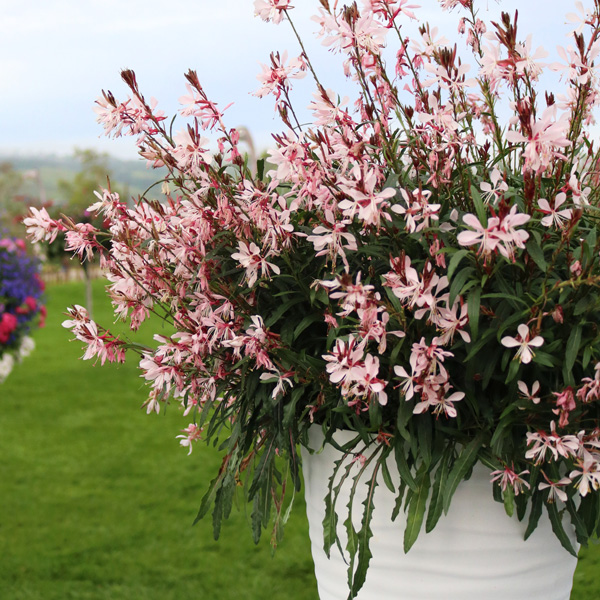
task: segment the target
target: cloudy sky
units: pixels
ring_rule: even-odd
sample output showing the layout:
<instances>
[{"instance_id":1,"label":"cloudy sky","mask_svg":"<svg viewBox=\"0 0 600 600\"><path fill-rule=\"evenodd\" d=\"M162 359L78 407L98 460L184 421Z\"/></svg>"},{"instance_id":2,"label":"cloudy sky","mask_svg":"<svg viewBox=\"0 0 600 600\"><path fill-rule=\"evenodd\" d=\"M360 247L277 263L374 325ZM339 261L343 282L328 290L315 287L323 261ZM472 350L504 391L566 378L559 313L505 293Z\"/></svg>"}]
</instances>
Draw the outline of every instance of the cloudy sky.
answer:
<instances>
[{"instance_id":1,"label":"cloudy sky","mask_svg":"<svg viewBox=\"0 0 600 600\"><path fill-rule=\"evenodd\" d=\"M154 96L167 114L172 114L178 107L177 99L185 92L183 73L191 68L196 70L208 94L222 107L231 102L235 103L226 116L230 126L246 125L261 148L269 144L269 132L280 130L269 97L261 100L249 94L259 86L256 78L261 62L267 63L271 50L287 50L294 56L300 53L293 34L285 22L275 27L253 17L253 0L0 0L0 154L35 152L69 154L75 146L106 151L124 158L136 158L135 147L130 140L106 140L92 110L94 101L103 89L111 90L118 99L125 99L126 91L119 75L121 68L131 68L136 72L141 89L147 98ZM555 46L568 44L564 14L573 10L574 0L504 0L499 4L494 0L478 0L483 19L497 18L501 9L510 11L520 7L522 35L534 33L534 46L544 45L556 59ZM338 62L312 35L319 27L309 19L318 6L318 0L296 0L294 14L298 28L303 32L309 53L327 87L338 90L344 86ZM436 0L415 0L410 3L422 5L419 16L440 26L440 32L452 39L456 37L456 15L441 13ZM306 106L311 98L307 80L297 91L298 105Z\"/></svg>"}]
</instances>

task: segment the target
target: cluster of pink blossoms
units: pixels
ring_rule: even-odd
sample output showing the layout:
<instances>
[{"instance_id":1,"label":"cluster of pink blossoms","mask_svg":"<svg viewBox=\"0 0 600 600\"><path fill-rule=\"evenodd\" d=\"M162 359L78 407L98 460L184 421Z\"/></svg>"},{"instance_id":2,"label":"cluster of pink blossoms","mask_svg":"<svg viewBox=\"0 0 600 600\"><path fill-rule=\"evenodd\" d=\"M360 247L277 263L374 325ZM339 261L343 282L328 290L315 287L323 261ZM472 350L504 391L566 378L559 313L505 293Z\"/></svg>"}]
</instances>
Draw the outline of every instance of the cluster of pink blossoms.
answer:
<instances>
[{"instance_id":1,"label":"cluster of pink blossoms","mask_svg":"<svg viewBox=\"0 0 600 600\"><path fill-rule=\"evenodd\" d=\"M33 209L26 223L33 241L51 240L66 231L69 248L84 260L99 255L116 315L136 329L154 313L166 319L172 333L162 329L154 348L141 348L96 326L79 306L66 323L87 346L84 357L121 362L127 349L141 352L140 369L149 386L148 413L175 397L193 420L180 437L186 448L230 424L232 434L225 467L239 473L257 461L287 453L292 470L297 468L295 445L313 421L330 429L352 425L391 445L413 440L406 462L424 482L441 463L452 469L458 456L498 466L492 476L505 495L524 497L541 494L549 503L598 490L600 482L599 423L600 375L589 370L600 358L597 293L600 282L600 246L596 225L600 156L589 130L600 99L596 62L600 47L599 7L574 20L573 45L558 50L561 62L543 64L547 52L518 37L515 14L487 24L478 18L474 0L442 0L442 9L462 11L459 30L473 54L471 66L457 54L456 46L427 24L410 37L404 26L418 17L418 7L407 0L364 0L359 4L320 1L315 19L323 45L342 59L342 70L357 89L354 103L323 86L310 56L273 53L259 75L258 97L272 96L283 126L265 160L251 166L243 155L238 131L225 125L223 111L209 99L193 70L186 74L187 94L180 99L185 124L172 134L154 100L146 102L131 71L122 74L133 95L122 103L107 91L97 102L96 113L108 136L134 135L142 157L152 166L166 167L165 202L145 196L130 205L109 190L101 190L91 208L108 223L109 250L93 226L51 219L45 211ZM317 88L308 104L315 121L308 127L295 120L293 80L312 75ZM256 15L277 25L294 17L288 0L256 0ZM564 94L541 93L536 88L545 69L560 73L566 88ZM385 62L394 48L391 68Z\"/></svg>"}]
</instances>

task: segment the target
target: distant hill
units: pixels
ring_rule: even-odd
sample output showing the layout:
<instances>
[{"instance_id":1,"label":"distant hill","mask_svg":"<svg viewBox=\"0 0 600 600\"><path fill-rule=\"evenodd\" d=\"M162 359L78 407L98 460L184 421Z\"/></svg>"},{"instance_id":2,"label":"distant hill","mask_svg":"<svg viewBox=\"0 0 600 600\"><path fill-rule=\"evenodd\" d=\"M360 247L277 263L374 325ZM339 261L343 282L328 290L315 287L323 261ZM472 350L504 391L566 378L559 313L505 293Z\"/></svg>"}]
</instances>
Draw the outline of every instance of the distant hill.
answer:
<instances>
[{"instance_id":1,"label":"distant hill","mask_svg":"<svg viewBox=\"0 0 600 600\"><path fill-rule=\"evenodd\" d=\"M24 185L23 194L30 196L39 196L42 190L45 194L46 199L53 200L56 204L62 204L66 199L61 197L61 193L58 186L60 179L70 181L82 168L81 162L74 156L20 156L1 155L0 162L10 163L16 171L23 173L28 172L39 172L39 181L35 178L29 178ZM150 169L145 160L124 160L108 157L108 166L112 175L112 179L121 189L125 188L130 196L135 196L141 194L153 184L163 179L167 173L166 169ZM157 186L154 196L161 197L160 186Z\"/></svg>"}]
</instances>

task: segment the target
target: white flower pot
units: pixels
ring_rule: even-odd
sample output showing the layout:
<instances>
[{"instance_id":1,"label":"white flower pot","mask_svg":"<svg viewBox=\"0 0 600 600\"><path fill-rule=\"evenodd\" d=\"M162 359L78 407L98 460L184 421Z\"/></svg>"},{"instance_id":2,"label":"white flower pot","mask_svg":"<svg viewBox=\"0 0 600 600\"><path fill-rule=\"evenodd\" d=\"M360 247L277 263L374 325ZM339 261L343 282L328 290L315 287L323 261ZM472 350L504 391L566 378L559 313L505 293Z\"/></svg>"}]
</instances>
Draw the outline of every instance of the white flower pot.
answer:
<instances>
[{"instance_id":1,"label":"white flower pot","mask_svg":"<svg viewBox=\"0 0 600 600\"><path fill-rule=\"evenodd\" d=\"M395 521L390 521L396 498L381 481L376 489L371 542L372 557L365 583L356 598L362 600L569 600L577 560L562 547L552 531L550 522L544 510L537 528L527 541L522 540L528 522L508 517L502 505L493 499L489 470L478 464L469 480L460 482L447 515L443 515L434 530L426 535L424 529L407 555L403 552L404 514L402 510ZM334 463L342 454L332 446L326 446L321 453L314 454L302 449L305 492L310 535L320 600L345 600L348 596L347 565L336 546L332 547L330 560L323 551L323 534L324 500ZM343 524L349 491L347 484L342 490L336 507L338 514L338 534L345 548L346 539ZM320 428L314 426L310 432L310 448L321 448L323 437ZM359 526L364 496L356 492L354 526ZM349 432L339 432L336 436L337 443L344 444L356 435ZM390 471L395 467L391 460Z\"/></svg>"}]
</instances>

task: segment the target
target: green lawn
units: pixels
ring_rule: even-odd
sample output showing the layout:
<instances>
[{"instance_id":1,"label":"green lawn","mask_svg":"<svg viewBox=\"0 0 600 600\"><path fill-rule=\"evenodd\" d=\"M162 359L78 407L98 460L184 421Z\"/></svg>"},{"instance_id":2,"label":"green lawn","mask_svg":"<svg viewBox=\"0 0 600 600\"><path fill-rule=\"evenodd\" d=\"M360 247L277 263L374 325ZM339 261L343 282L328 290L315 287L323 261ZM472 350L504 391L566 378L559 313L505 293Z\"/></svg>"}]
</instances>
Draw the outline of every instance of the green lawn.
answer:
<instances>
[{"instance_id":1,"label":"green lawn","mask_svg":"<svg viewBox=\"0 0 600 600\"><path fill-rule=\"evenodd\" d=\"M164 415L149 415L139 408L146 394L134 365L101 367L77 359L82 354L80 343L68 341L70 333L61 327L63 308L74 303L84 304L81 284L67 284L48 289L48 326L36 334L37 350L15 370L0 389L0 600L41 599L179 600L185 598L216 600L264 598L268 589L268 598L313 600L317 597L303 505L300 501L279 550L273 558L267 539L257 547L252 542L246 514L241 510L224 524L219 543L213 540L210 519L191 527L206 485L216 473L221 459L206 447L197 446L190 458L174 437L187 422L174 406ZM96 286L95 306L99 322L112 323L109 308L102 300L101 285Z\"/></svg>"},{"instance_id":2,"label":"green lawn","mask_svg":"<svg viewBox=\"0 0 600 600\"><path fill-rule=\"evenodd\" d=\"M197 446L189 458L174 438L187 423L173 406L163 415L148 415L139 408L146 395L134 365L102 367L76 359L82 354L80 344L68 342L69 333L61 327L64 307L84 301L82 284L66 284L48 289L49 325L36 334L37 349L0 387L0 600L121 600L197 600L317 600L303 504L298 500L284 539L273 558L267 539L258 546L253 545L243 509L224 524L220 541L213 541L210 519L191 527L206 483L213 477L221 460L208 448ZM596 600L600 595L600 545L583 552L575 578L573 600ZM95 306L98 322L111 323L110 307L103 300L101 282L96 282Z\"/></svg>"}]
</instances>

